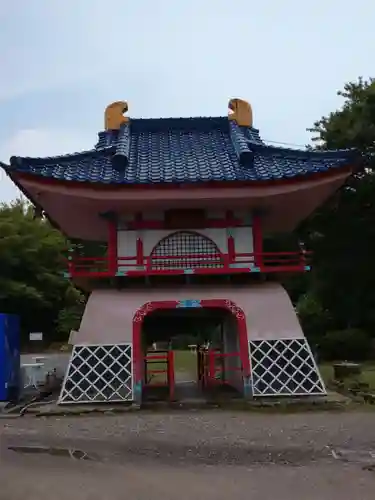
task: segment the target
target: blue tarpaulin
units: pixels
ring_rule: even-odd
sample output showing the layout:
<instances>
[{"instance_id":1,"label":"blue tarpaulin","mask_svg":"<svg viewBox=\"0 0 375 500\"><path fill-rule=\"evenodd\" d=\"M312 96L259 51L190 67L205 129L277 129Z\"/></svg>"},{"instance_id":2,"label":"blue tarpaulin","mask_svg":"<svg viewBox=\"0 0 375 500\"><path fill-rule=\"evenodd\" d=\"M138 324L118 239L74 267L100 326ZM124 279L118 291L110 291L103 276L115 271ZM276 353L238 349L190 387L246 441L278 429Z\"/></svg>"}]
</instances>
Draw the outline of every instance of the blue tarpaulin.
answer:
<instances>
[{"instance_id":1,"label":"blue tarpaulin","mask_svg":"<svg viewBox=\"0 0 375 500\"><path fill-rule=\"evenodd\" d=\"M0 313L0 401L8 401L16 398L19 393L20 385L20 324L19 317L15 315L5 314Z\"/></svg>"}]
</instances>

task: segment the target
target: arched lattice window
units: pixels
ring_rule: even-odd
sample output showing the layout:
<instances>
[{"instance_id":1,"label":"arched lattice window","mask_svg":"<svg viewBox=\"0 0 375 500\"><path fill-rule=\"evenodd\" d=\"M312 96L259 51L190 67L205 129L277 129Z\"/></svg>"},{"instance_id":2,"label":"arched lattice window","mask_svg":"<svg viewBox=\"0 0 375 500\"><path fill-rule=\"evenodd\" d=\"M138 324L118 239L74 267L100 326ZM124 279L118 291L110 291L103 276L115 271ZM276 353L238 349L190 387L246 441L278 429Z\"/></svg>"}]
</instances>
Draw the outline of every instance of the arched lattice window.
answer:
<instances>
[{"instance_id":1,"label":"arched lattice window","mask_svg":"<svg viewBox=\"0 0 375 500\"><path fill-rule=\"evenodd\" d=\"M209 238L196 232L188 231L179 231L169 235L158 242L151 253L151 264L153 269L187 269L207 267L210 268L219 268L223 266L221 252L215 243Z\"/></svg>"}]
</instances>

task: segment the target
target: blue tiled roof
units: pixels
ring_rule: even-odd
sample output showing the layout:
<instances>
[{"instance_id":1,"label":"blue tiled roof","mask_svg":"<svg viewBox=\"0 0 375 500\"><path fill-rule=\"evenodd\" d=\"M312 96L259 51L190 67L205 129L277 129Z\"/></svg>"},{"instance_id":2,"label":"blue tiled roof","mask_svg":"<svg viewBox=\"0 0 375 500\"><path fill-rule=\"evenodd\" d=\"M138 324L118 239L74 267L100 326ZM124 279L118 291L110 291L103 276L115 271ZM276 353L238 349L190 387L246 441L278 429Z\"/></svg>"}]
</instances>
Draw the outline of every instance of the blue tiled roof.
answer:
<instances>
[{"instance_id":1,"label":"blue tiled roof","mask_svg":"<svg viewBox=\"0 0 375 500\"><path fill-rule=\"evenodd\" d=\"M56 180L114 184L187 183L214 181L265 181L287 179L335 169L348 164L353 160L355 152L349 150L341 151L308 152L265 145L256 129L241 127L226 117L211 118L132 119L128 124L123 125L119 131L107 131L99 133L99 140L94 150L62 156L42 158L12 157L7 170L21 172Z\"/></svg>"}]
</instances>

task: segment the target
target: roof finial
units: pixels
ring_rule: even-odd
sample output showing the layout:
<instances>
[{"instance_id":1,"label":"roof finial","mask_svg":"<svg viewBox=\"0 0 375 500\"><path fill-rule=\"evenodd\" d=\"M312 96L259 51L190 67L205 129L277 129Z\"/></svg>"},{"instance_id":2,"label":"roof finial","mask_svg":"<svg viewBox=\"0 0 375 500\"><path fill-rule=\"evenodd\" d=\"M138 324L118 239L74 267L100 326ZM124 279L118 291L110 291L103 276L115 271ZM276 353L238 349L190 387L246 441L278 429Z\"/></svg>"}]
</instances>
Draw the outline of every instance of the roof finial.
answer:
<instances>
[{"instance_id":1,"label":"roof finial","mask_svg":"<svg viewBox=\"0 0 375 500\"><path fill-rule=\"evenodd\" d=\"M229 101L228 107L232 112L228 116L229 120L234 120L240 126L248 127L252 127L253 123L253 115L251 105L247 102L241 99L234 98Z\"/></svg>"},{"instance_id":2,"label":"roof finial","mask_svg":"<svg viewBox=\"0 0 375 500\"><path fill-rule=\"evenodd\" d=\"M124 116L124 113L128 111L128 103L125 101L116 101L107 106L105 113L105 130L116 130L120 129L121 125L125 123L129 122L129 117Z\"/></svg>"}]
</instances>

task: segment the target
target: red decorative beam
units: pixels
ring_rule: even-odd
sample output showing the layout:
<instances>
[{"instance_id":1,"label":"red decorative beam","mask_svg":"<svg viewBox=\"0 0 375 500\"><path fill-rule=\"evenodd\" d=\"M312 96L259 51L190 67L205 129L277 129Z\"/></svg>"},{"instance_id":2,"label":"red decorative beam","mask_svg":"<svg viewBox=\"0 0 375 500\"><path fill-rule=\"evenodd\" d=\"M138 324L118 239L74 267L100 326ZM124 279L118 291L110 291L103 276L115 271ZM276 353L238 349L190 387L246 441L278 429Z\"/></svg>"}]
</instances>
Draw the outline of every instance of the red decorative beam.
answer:
<instances>
[{"instance_id":1,"label":"red decorative beam","mask_svg":"<svg viewBox=\"0 0 375 500\"><path fill-rule=\"evenodd\" d=\"M227 219L229 218L217 219L207 218L199 222L193 222L189 225L189 229L219 228L240 227L251 226L240 218L235 218ZM128 230L155 230L168 229L175 230L182 229L181 224L177 224L174 226L170 224L166 224L164 220L142 220L136 218L134 221L125 222L124 227Z\"/></svg>"}]
</instances>

